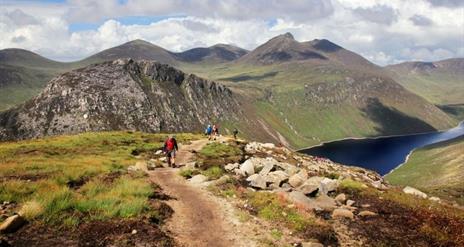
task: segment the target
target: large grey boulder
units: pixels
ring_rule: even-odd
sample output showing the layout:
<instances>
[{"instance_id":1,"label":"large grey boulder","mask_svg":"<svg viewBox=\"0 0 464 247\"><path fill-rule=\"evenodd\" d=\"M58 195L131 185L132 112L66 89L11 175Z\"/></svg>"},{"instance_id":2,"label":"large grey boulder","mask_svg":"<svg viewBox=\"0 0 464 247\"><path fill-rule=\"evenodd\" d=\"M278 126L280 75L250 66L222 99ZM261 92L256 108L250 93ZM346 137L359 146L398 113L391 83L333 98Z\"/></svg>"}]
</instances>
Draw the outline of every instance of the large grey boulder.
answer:
<instances>
[{"instance_id":1,"label":"large grey boulder","mask_svg":"<svg viewBox=\"0 0 464 247\"><path fill-rule=\"evenodd\" d=\"M274 164L271 162L267 162L259 173L261 176L265 176L274 169Z\"/></svg>"},{"instance_id":2,"label":"large grey boulder","mask_svg":"<svg viewBox=\"0 0 464 247\"><path fill-rule=\"evenodd\" d=\"M321 182L324 178L316 176L312 177L311 177L304 182L301 186L296 189L299 191L300 191L306 195L314 194L319 190L320 184Z\"/></svg>"},{"instance_id":3,"label":"large grey boulder","mask_svg":"<svg viewBox=\"0 0 464 247\"><path fill-rule=\"evenodd\" d=\"M253 174L246 179L252 187L262 189L266 189L267 187L266 179L262 176L258 174Z\"/></svg>"},{"instance_id":4,"label":"large grey boulder","mask_svg":"<svg viewBox=\"0 0 464 247\"><path fill-rule=\"evenodd\" d=\"M326 195L330 192L332 192L336 190L338 188L339 184L338 180L336 180L328 178L325 178L320 181L319 192Z\"/></svg>"},{"instance_id":5,"label":"large grey boulder","mask_svg":"<svg viewBox=\"0 0 464 247\"><path fill-rule=\"evenodd\" d=\"M424 199L428 197L427 194L419 190L409 186L406 186L403 190L404 193L413 195L419 197L424 198Z\"/></svg>"},{"instance_id":6,"label":"large grey boulder","mask_svg":"<svg viewBox=\"0 0 464 247\"><path fill-rule=\"evenodd\" d=\"M308 177L307 172L304 170L302 170L296 174L292 175L289 179L289 184L293 187L295 188L303 184L304 182Z\"/></svg>"},{"instance_id":7,"label":"large grey boulder","mask_svg":"<svg viewBox=\"0 0 464 247\"><path fill-rule=\"evenodd\" d=\"M255 174L255 160L252 158L247 160L242 164L240 166L240 170L244 172L245 174L249 176Z\"/></svg>"},{"instance_id":8,"label":"large grey boulder","mask_svg":"<svg viewBox=\"0 0 464 247\"><path fill-rule=\"evenodd\" d=\"M279 171L275 171L268 173L268 174L265 178L266 182L268 182L275 185L277 187L278 187L289 178L288 174L283 171L277 170Z\"/></svg>"},{"instance_id":9,"label":"large grey boulder","mask_svg":"<svg viewBox=\"0 0 464 247\"><path fill-rule=\"evenodd\" d=\"M310 198L308 197L300 191L293 191L288 194L288 199L293 203L295 203L301 205L307 209L320 211L321 210L330 211L337 207L334 199L324 195L320 196L316 198Z\"/></svg>"}]
</instances>

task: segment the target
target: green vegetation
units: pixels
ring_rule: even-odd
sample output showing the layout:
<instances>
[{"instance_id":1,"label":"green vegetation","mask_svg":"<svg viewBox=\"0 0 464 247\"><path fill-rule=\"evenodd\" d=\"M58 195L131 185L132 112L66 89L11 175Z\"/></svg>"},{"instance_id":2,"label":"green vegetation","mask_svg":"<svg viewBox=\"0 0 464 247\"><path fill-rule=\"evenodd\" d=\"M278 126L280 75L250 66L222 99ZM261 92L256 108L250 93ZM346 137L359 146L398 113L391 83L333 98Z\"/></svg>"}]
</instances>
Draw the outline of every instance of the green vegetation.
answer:
<instances>
[{"instance_id":1,"label":"green vegetation","mask_svg":"<svg viewBox=\"0 0 464 247\"><path fill-rule=\"evenodd\" d=\"M139 155L145 155L161 147L165 138L164 134L149 134L137 132L122 132L113 132L86 133L77 135L51 137L36 140L0 143L0 175L2 179L0 183L0 201L12 201L18 203L22 213L26 218L40 220L47 223L74 226L84 221L97 219L128 218L154 214L153 210L150 206L149 197L154 192L154 188L143 173L127 173L127 167L136 163L137 159L133 153L137 149ZM188 141L198 137L190 134L177 134L178 142Z\"/></svg>"},{"instance_id":2,"label":"green vegetation","mask_svg":"<svg viewBox=\"0 0 464 247\"><path fill-rule=\"evenodd\" d=\"M348 191L351 193L354 193L359 192L367 188L367 185L364 184L360 182L349 179L345 179L343 180L342 180L339 187L341 190Z\"/></svg>"},{"instance_id":3,"label":"green vegetation","mask_svg":"<svg viewBox=\"0 0 464 247\"><path fill-rule=\"evenodd\" d=\"M429 194L457 201L464 205L464 198L463 194L464 190L464 138L461 137L456 139L419 149L413 152L406 163L396 169L385 177L390 183L400 185L409 185L419 189Z\"/></svg>"},{"instance_id":4,"label":"green vegetation","mask_svg":"<svg viewBox=\"0 0 464 247\"><path fill-rule=\"evenodd\" d=\"M210 142L212 143L209 143L199 151L200 154L210 158L215 158L231 156L235 156L241 154L241 150L236 146L231 145L224 143L214 142Z\"/></svg>"},{"instance_id":5,"label":"green vegetation","mask_svg":"<svg viewBox=\"0 0 464 247\"><path fill-rule=\"evenodd\" d=\"M218 179L223 175L224 175L225 171L219 166L212 166L201 172L204 176L208 177L209 180L213 180Z\"/></svg>"}]
</instances>

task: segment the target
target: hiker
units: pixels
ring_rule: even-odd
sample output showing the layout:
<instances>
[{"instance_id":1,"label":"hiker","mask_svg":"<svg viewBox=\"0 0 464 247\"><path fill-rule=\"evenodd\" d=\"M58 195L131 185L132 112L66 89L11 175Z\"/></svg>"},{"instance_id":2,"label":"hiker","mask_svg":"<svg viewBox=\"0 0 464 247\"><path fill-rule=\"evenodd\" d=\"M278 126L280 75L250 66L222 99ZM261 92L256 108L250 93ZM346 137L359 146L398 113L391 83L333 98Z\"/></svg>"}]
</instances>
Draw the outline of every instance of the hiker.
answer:
<instances>
[{"instance_id":1,"label":"hiker","mask_svg":"<svg viewBox=\"0 0 464 247\"><path fill-rule=\"evenodd\" d=\"M176 167L175 160L176 156L176 152L178 149L177 140L176 142L175 136L171 135L167 138L167 139L164 144L164 148L163 149L166 155L167 162L169 167Z\"/></svg>"},{"instance_id":2,"label":"hiker","mask_svg":"<svg viewBox=\"0 0 464 247\"><path fill-rule=\"evenodd\" d=\"M219 134L219 130L217 125L214 124L212 128L212 136L214 136L214 140L216 140L216 138Z\"/></svg>"},{"instance_id":3,"label":"hiker","mask_svg":"<svg viewBox=\"0 0 464 247\"><path fill-rule=\"evenodd\" d=\"M212 132L212 128L211 124L208 124L208 125L205 131L205 135L210 136L211 136Z\"/></svg>"},{"instance_id":4,"label":"hiker","mask_svg":"<svg viewBox=\"0 0 464 247\"><path fill-rule=\"evenodd\" d=\"M233 132L233 136L236 141L237 137L237 136L239 132L236 127Z\"/></svg>"}]
</instances>

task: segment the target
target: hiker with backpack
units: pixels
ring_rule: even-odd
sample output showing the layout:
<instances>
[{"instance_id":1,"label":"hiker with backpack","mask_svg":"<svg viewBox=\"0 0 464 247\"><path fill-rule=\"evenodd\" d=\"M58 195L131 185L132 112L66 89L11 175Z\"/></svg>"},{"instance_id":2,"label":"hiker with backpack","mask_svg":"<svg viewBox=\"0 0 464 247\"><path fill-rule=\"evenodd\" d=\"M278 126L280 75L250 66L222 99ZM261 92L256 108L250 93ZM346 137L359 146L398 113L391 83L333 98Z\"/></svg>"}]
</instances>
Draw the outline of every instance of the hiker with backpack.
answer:
<instances>
[{"instance_id":1,"label":"hiker with backpack","mask_svg":"<svg viewBox=\"0 0 464 247\"><path fill-rule=\"evenodd\" d=\"M175 161L176 155L178 148L177 142L174 136L172 135L168 137L164 144L164 145L163 149L166 155L167 163L169 167L176 167Z\"/></svg>"},{"instance_id":2,"label":"hiker with backpack","mask_svg":"<svg viewBox=\"0 0 464 247\"><path fill-rule=\"evenodd\" d=\"M212 128L212 135L214 138L215 141L216 139L219 134L219 130L217 125L215 123Z\"/></svg>"},{"instance_id":3,"label":"hiker with backpack","mask_svg":"<svg viewBox=\"0 0 464 247\"><path fill-rule=\"evenodd\" d=\"M210 137L209 138L210 140L212 132L212 127L209 123L205 131L205 135Z\"/></svg>"},{"instance_id":4,"label":"hiker with backpack","mask_svg":"<svg viewBox=\"0 0 464 247\"><path fill-rule=\"evenodd\" d=\"M237 138L237 136L239 132L236 127L233 132L233 136L235 141Z\"/></svg>"}]
</instances>

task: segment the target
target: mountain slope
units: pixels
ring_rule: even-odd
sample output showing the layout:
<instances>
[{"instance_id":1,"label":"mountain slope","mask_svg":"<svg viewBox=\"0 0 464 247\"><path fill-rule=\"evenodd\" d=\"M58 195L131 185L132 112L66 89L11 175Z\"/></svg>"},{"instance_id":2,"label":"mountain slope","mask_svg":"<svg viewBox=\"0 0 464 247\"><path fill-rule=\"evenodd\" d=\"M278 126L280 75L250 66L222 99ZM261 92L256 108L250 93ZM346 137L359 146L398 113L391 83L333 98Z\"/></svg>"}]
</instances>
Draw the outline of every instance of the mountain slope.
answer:
<instances>
[{"instance_id":1,"label":"mountain slope","mask_svg":"<svg viewBox=\"0 0 464 247\"><path fill-rule=\"evenodd\" d=\"M175 54L179 59L184 62L195 62L216 63L220 63L232 61L237 59L245 55L248 51L244 49L230 45L222 44L218 44L213 46L205 48L195 48L182 52Z\"/></svg>"},{"instance_id":2,"label":"mountain slope","mask_svg":"<svg viewBox=\"0 0 464 247\"><path fill-rule=\"evenodd\" d=\"M455 58L434 62L407 62L399 64L386 66L385 69L387 69L396 80L408 89L420 95L433 103L442 105L453 104L464 104L464 58Z\"/></svg>"},{"instance_id":3,"label":"mountain slope","mask_svg":"<svg viewBox=\"0 0 464 247\"><path fill-rule=\"evenodd\" d=\"M206 124L218 119L236 121L241 111L233 92L217 83L205 80L193 75L186 74L167 65L149 61L141 61L135 62L130 59L121 59L110 62L106 62L65 73L53 79L37 97L16 108L0 113L0 140L5 140L31 138L40 136L89 131L116 130L139 130L147 132L172 131L201 131Z\"/></svg>"},{"instance_id":4,"label":"mountain slope","mask_svg":"<svg viewBox=\"0 0 464 247\"><path fill-rule=\"evenodd\" d=\"M173 65L177 64L177 62L175 54L151 43L143 40L134 40L121 45L103 51L89 57L79 62L80 64L85 65L107 61L110 61L122 58L131 58L137 60L154 60L159 62L168 64Z\"/></svg>"},{"instance_id":5,"label":"mountain slope","mask_svg":"<svg viewBox=\"0 0 464 247\"><path fill-rule=\"evenodd\" d=\"M268 130L274 141L288 143L292 146L301 148L331 140L349 137L357 137L406 134L432 131L454 127L457 122L437 107L407 90L390 77L383 69L371 63L362 57L327 40L317 40L306 42L297 42L291 34L284 34L270 40L232 63L215 66L180 66L185 70L215 80L220 80L248 97L257 114L262 121L261 129Z\"/></svg>"},{"instance_id":6,"label":"mountain slope","mask_svg":"<svg viewBox=\"0 0 464 247\"><path fill-rule=\"evenodd\" d=\"M441 197L457 201L464 205L464 151L464 136L452 140L432 145L413 151L407 162L386 176L386 179L393 184L414 186L425 192Z\"/></svg>"}]
</instances>

